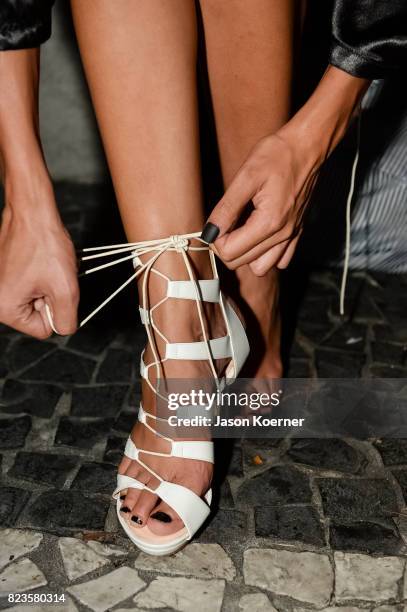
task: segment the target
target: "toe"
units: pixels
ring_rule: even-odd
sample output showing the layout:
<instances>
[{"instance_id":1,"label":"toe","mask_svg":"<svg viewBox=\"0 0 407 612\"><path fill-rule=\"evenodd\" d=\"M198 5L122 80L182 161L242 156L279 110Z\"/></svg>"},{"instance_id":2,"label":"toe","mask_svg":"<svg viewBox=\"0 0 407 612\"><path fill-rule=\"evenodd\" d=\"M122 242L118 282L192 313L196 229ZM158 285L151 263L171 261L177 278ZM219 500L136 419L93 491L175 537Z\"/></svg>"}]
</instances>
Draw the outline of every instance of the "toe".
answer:
<instances>
[{"instance_id":1,"label":"toe","mask_svg":"<svg viewBox=\"0 0 407 612\"><path fill-rule=\"evenodd\" d=\"M122 493L120 497L121 501L121 505L120 512L126 516L130 516L133 510L133 509L137 502L141 493L140 489L129 488L124 496Z\"/></svg>"},{"instance_id":2,"label":"toe","mask_svg":"<svg viewBox=\"0 0 407 612\"><path fill-rule=\"evenodd\" d=\"M157 535L168 535L172 533L175 533L183 528L184 524L178 515L169 505L164 502L160 502L151 513L148 523L149 528Z\"/></svg>"},{"instance_id":3,"label":"toe","mask_svg":"<svg viewBox=\"0 0 407 612\"><path fill-rule=\"evenodd\" d=\"M140 494L137 500L132 509L131 517L129 514L129 516L132 526L137 527L142 527L146 524L151 513L157 504L158 499L157 496L150 492L145 490L143 490Z\"/></svg>"}]
</instances>

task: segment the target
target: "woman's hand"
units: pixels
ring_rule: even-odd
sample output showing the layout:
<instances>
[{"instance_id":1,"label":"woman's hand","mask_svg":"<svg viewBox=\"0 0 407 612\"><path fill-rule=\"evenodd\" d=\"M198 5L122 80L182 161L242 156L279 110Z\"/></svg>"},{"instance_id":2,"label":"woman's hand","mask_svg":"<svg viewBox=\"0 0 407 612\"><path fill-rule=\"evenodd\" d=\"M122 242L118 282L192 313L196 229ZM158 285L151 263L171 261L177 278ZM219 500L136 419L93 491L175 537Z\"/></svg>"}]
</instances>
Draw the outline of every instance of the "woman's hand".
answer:
<instances>
[{"instance_id":1,"label":"woman's hand","mask_svg":"<svg viewBox=\"0 0 407 612\"><path fill-rule=\"evenodd\" d=\"M203 239L214 243L214 249L229 268L234 269L244 264L249 264L255 274L261 276L273 267L284 268L289 264L301 233L306 209L321 165L345 133L360 99L368 87L368 81L354 77L334 67L329 67L312 97L288 123L274 135L268 136L258 143L209 217L208 224L202 234ZM250 201L254 205L243 224L234 229Z\"/></svg>"},{"instance_id":2,"label":"woman's hand","mask_svg":"<svg viewBox=\"0 0 407 612\"><path fill-rule=\"evenodd\" d=\"M52 314L55 329L62 335L73 334L77 328L77 309L79 296L76 255L70 238L57 216L35 215L16 213L7 205L3 213L0 231L0 321L16 330L43 340L52 334L52 330L44 308L46 303L49 307Z\"/></svg>"}]
</instances>

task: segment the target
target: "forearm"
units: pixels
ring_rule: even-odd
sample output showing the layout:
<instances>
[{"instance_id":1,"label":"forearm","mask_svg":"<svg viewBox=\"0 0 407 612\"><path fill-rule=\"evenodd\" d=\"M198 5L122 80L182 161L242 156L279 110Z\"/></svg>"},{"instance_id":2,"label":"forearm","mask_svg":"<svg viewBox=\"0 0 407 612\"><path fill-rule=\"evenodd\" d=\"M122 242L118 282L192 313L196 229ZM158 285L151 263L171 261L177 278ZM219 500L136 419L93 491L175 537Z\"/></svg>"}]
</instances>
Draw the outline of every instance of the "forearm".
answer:
<instances>
[{"instance_id":1,"label":"forearm","mask_svg":"<svg viewBox=\"0 0 407 612\"><path fill-rule=\"evenodd\" d=\"M313 94L306 103L278 133L280 137L295 145L296 149L304 160L308 160L314 166L320 166L338 144L345 134L363 96L369 86L370 81L352 76L337 68L330 65Z\"/></svg>"},{"instance_id":2,"label":"forearm","mask_svg":"<svg viewBox=\"0 0 407 612\"><path fill-rule=\"evenodd\" d=\"M10 211L16 216L29 216L32 221L38 218L43 222L53 222L59 220L55 204L52 187L44 159L39 136L38 103L39 68L39 51L35 49L25 50L0 52L0 81L7 85L0 90L0 169L5 191L6 215Z\"/></svg>"}]
</instances>

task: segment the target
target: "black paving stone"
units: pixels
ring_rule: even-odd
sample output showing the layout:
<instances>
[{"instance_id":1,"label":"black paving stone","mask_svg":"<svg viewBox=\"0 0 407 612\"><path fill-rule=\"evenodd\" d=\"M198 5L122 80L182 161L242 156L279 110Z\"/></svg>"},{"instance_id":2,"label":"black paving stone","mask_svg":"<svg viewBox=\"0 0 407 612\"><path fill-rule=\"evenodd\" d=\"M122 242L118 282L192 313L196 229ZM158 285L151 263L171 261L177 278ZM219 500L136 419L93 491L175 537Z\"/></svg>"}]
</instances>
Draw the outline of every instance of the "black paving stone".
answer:
<instances>
[{"instance_id":1,"label":"black paving stone","mask_svg":"<svg viewBox=\"0 0 407 612\"><path fill-rule=\"evenodd\" d=\"M60 488L64 485L69 474L76 466L78 461L75 457L45 453L19 452L17 456L14 464L8 474L12 477L52 486L56 488Z\"/></svg>"},{"instance_id":2,"label":"black paving stone","mask_svg":"<svg viewBox=\"0 0 407 612\"><path fill-rule=\"evenodd\" d=\"M399 469L401 470L393 470L393 474L398 482L401 488L404 499L407 504L407 470L403 469Z\"/></svg>"},{"instance_id":3,"label":"black paving stone","mask_svg":"<svg viewBox=\"0 0 407 612\"><path fill-rule=\"evenodd\" d=\"M365 348L365 342L367 330L366 326L354 324L343 324L331 335L323 342L323 347L342 350L348 352L363 352Z\"/></svg>"},{"instance_id":4,"label":"black paving stone","mask_svg":"<svg viewBox=\"0 0 407 612\"><path fill-rule=\"evenodd\" d=\"M86 449L90 449L98 442L106 437L112 422L110 419L100 419L89 421L85 421L81 419L66 417L62 417L55 438L55 445L63 445Z\"/></svg>"},{"instance_id":5,"label":"black paving stone","mask_svg":"<svg viewBox=\"0 0 407 612\"><path fill-rule=\"evenodd\" d=\"M119 464L123 456L126 442L126 438L115 436L113 437L109 437L107 443L105 452L103 460L114 464L115 465Z\"/></svg>"},{"instance_id":6,"label":"black paving stone","mask_svg":"<svg viewBox=\"0 0 407 612\"><path fill-rule=\"evenodd\" d=\"M115 417L119 412L123 404L125 398L128 391L128 387L124 385L111 385L107 386L99 386L79 388L74 388L72 395L72 404L71 413L73 416L94 417Z\"/></svg>"},{"instance_id":7,"label":"black paving stone","mask_svg":"<svg viewBox=\"0 0 407 612\"><path fill-rule=\"evenodd\" d=\"M6 486L0 486L0 527L10 527L14 525L21 512L25 507L30 497L30 493L22 489Z\"/></svg>"},{"instance_id":8,"label":"black paving stone","mask_svg":"<svg viewBox=\"0 0 407 612\"><path fill-rule=\"evenodd\" d=\"M14 344L9 352L8 358L10 370L15 371L25 368L35 361L39 360L52 351L56 350L56 345L52 343L37 340L29 338L21 338Z\"/></svg>"},{"instance_id":9,"label":"black paving stone","mask_svg":"<svg viewBox=\"0 0 407 612\"><path fill-rule=\"evenodd\" d=\"M24 372L24 379L29 380L36 380L69 383L85 384L89 382L95 368L96 362L92 360L61 349L59 349L47 356L36 365Z\"/></svg>"},{"instance_id":10,"label":"black paving stone","mask_svg":"<svg viewBox=\"0 0 407 612\"><path fill-rule=\"evenodd\" d=\"M299 359L291 359L289 365L286 375L290 378L308 378L312 377L312 370L311 365L309 360Z\"/></svg>"},{"instance_id":11,"label":"black paving stone","mask_svg":"<svg viewBox=\"0 0 407 612\"><path fill-rule=\"evenodd\" d=\"M375 442L374 444L381 456L384 464L387 466L407 464L407 439L383 439Z\"/></svg>"},{"instance_id":12,"label":"black paving stone","mask_svg":"<svg viewBox=\"0 0 407 612\"><path fill-rule=\"evenodd\" d=\"M31 428L31 418L28 416L22 416L20 417L6 418L0 419L0 449L7 449L18 448L24 446L25 440Z\"/></svg>"},{"instance_id":13,"label":"black paving stone","mask_svg":"<svg viewBox=\"0 0 407 612\"><path fill-rule=\"evenodd\" d=\"M278 466L250 479L241 485L238 491L237 498L237 504L258 506L265 505L276 505L294 503L310 503L312 495L307 475L303 473L291 466Z\"/></svg>"},{"instance_id":14,"label":"black paving stone","mask_svg":"<svg viewBox=\"0 0 407 612\"><path fill-rule=\"evenodd\" d=\"M294 461L316 467L328 470L334 470L352 473L358 473L362 467L366 464L366 460L362 454L342 440L338 439L299 439L293 441L290 449L287 453Z\"/></svg>"},{"instance_id":15,"label":"black paving stone","mask_svg":"<svg viewBox=\"0 0 407 612\"><path fill-rule=\"evenodd\" d=\"M220 508L234 508L235 505L229 482L226 480L224 480L219 490L219 504L218 504Z\"/></svg>"},{"instance_id":16,"label":"black paving stone","mask_svg":"<svg viewBox=\"0 0 407 612\"><path fill-rule=\"evenodd\" d=\"M389 325L377 325L373 328L375 339L378 341L389 342L393 342L403 344L407 342L407 329L398 327L392 327Z\"/></svg>"},{"instance_id":17,"label":"black paving stone","mask_svg":"<svg viewBox=\"0 0 407 612\"><path fill-rule=\"evenodd\" d=\"M370 372L373 378L407 378L407 368L403 368L395 366L387 365L374 365L369 367Z\"/></svg>"},{"instance_id":18,"label":"black paving stone","mask_svg":"<svg viewBox=\"0 0 407 612\"><path fill-rule=\"evenodd\" d=\"M72 349L82 352L94 355L98 355L106 349L117 334L116 329L93 325L87 325L79 330L68 340L67 346Z\"/></svg>"},{"instance_id":19,"label":"black paving stone","mask_svg":"<svg viewBox=\"0 0 407 612\"><path fill-rule=\"evenodd\" d=\"M85 493L95 493L111 495L116 486L116 476L117 472L116 467L111 465L98 463L84 463L81 467L71 486L72 489L77 489Z\"/></svg>"},{"instance_id":20,"label":"black paving stone","mask_svg":"<svg viewBox=\"0 0 407 612\"><path fill-rule=\"evenodd\" d=\"M299 315L300 326L304 320L308 323L320 325L322 323L330 324L328 316L329 313L331 299L329 296L325 297L316 297L307 291L306 297L301 304Z\"/></svg>"},{"instance_id":21,"label":"black paving stone","mask_svg":"<svg viewBox=\"0 0 407 612\"><path fill-rule=\"evenodd\" d=\"M132 368L135 358L133 354L127 351L119 349L110 349L100 367L97 378L98 382L123 382L127 383L131 380Z\"/></svg>"},{"instance_id":22,"label":"black paving stone","mask_svg":"<svg viewBox=\"0 0 407 612\"><path fill-rule=\"evenodd\" d=\"M3 388L2 401L6 405L2 406L2 411L13 414L25 413L44 418L50 418L53 414L56 406L62 394L62 390L57 386L46 384L32 384L22 383L13 379L7 379Z\"/></svg>"},{"instance_id":23,"label":"black paving stone","mask_svg":"<svg viewBox=\"0 0 407 612\"><path fill-rule=\"evenodd\" d=\"M263 506L255 508L255 532L258 537L271 537L285 541L298 541L317 546L324 546L324 535L317 512L310 506L291 506L273 507Z\"/></svg>"},{"instance_id":24,"label":"black paving stone","mask_svg":"<svg viewBox=\"0 0 407 612\"><path fill-rule=\"evenodd\" d=\"M247 516L244 512L226 509L219 509L213 519L211 520L206 528L201 534L199 538L201 542L216 543L227 545L234 542L239 543L244 542L247 537Z\"/></svg>"},{"instance_id":25,"label":"black paving stone","mask_svg":"<svg viewBox=\"0 0 407 612\"><path fill-rule=\"evenodd\" d=\"M103 530L109 504L108 501L97 500L86 497L79 491L48 491L43 493L34 501L28 506L23 516L24 521L33 527L57 533L63 533L67 530L75 530L79 529L95 531Z\"/></svg>"},{"instance_id":26,"label":"black paving stone","mask_svg":"<svg viewBox=\"0 0 407 612\"><path fill-rule=\"evenodd\" d=\"M133 427L137 421L137 411L133 410L129 411L122 411L112 427L116 431L125 433L129 435Z\"/></svg>"},{"instance_id":27,"label":"black paving stone","mask_svg":"<svg viewBox=\"0 0 407 612\"><path fill-rule=\"evenodd\" d=\"M403 543L395 528L389 527L379 524L368 522L362 522L344 525L333 523L330 527L330 542L332 547L336 550L361 552L366 553L378 553L392 555L397 555L401 553L403 548Z\"/></svg>"},{"instance_id":28,"label":"black paving stone","mask_svg":"<svg viewBox=\"0 0 407 612\"><path fill-rule=\"evenodd\" d=\"M406 363L407 353L407 347L388 343L384 342L374 342L371 344L372 352L372 357L373 361L377 362L386 363L391 365L400 366L404 367Z\"/></svg>"},{"instance_id":29,"label":"black paving stone","mask_svg":"<svg viewBox=\"0 0 407 612\"><path fill-rule=\"evenodd\" d=\"M387 481L378 479L355 479L329 478L323 479L317 478L316 482L321 494L323 509L326 516L341 521L351 521L366 520L374 518L389 518L393 513L398 511L396 497L392 487Z\"/></svg>"},{"instance_id":30,"label":"black paving stone","mask_svg":"<svg viewBox=\"0 0 407 612\"><path fill-rule=\"evenodd\" d=\"M228 475L240 477L244 476L243 475L243 462L242 449L240 445L236 444L233 447L232 454L230 462L228 469Z\"/></svg>"},{"instance_id":31,"label":"black paving stone","mask_svg":"<svg viewBox=\"0 0 407 612\"><path fill-rule=\"evenodd\" d=\"M322 378L356 378L360 377L362 367L365 361L365 355L351 355L347 353L320 349L317 349L315 354L318 376Z\"/></svg>"}]
</instances>

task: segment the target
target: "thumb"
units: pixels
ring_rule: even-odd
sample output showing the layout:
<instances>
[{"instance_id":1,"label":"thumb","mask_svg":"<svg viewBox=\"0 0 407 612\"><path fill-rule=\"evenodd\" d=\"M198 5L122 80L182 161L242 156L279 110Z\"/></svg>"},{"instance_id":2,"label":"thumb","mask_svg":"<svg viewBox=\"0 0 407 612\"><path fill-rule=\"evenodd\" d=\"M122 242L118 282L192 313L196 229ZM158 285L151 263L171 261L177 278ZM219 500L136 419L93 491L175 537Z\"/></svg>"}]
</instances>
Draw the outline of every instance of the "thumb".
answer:
<instances>
[{"instance_id":1,"label":"thumb","mask_svg":"<svg viewBox=\"0 0 407 612\"><path fill-rule=\"evenodd\" d=\"M243 165L235 176L232 182L221 199L215 207L209 217L201 235L201 239L208 243L212 243L219 237L228 232L236 222L247 204L256 193L256 185L254 185L246 165Z\"/></svg>"}]
</instances>

